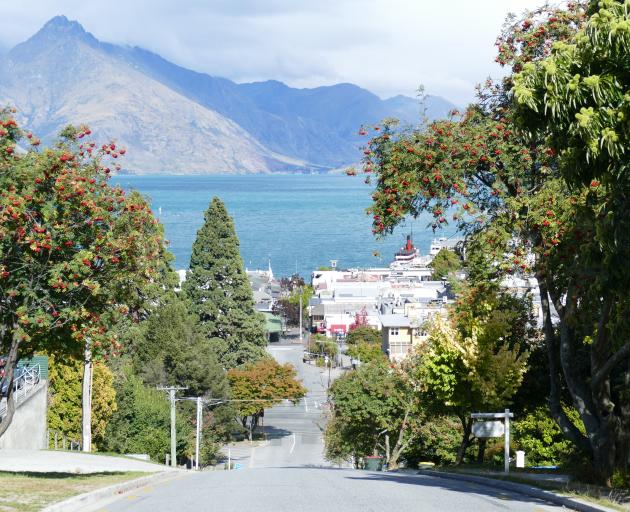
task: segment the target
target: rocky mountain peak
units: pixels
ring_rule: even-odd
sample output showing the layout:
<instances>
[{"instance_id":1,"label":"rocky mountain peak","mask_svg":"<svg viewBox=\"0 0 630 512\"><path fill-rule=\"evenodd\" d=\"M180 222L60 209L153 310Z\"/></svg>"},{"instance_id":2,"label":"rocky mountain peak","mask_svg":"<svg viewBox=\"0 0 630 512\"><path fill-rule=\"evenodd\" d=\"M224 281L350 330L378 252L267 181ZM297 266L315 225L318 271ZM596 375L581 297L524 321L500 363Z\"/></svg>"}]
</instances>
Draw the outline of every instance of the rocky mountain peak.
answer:
<instances>
[{"instance_id":1,"label":"rocky mountain peak","mask_svg":"<svg viewBox=\"0 0 630 512\"><path fill-rule=\"evenodd\" d=\"M88 44L92 46L98 46L99 42L91 33L87 32L79 22L70 20L64 15L60 15L52 18L36 33L26 41L16 46L11 50L10 55L13 59L27 59L36 53L54 46L80 41Z\"/></svg>"}]
</instances>

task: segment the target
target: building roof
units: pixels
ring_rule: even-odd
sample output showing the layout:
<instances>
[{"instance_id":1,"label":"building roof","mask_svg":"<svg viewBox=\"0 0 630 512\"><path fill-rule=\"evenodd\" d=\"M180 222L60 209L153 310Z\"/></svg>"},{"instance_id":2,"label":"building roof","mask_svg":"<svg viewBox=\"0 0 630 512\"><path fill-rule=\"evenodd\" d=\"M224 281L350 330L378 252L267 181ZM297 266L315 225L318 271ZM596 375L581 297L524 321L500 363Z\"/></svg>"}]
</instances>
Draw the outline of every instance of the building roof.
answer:
<instances>
[{"instance_id":1,"label":"building roof","mask_svg":"<svg viewBox=\"0 0 630 512\"><path fill-rule=\"evenodd\" d=\"M253 293L254 303L259 303L264 301L268 301L272 299L271 295L264 291L260 290L254 290Z\"/></svg>"},{"instance_id":2,"label":"building roof","mask_svg":"<svg viewBox=\"0 0 630 512\"><path fill-rule=\"evenodd\" d=\"M411 325L409 320L406 316L399 314L379 314L379 319L384 327L388 328L393 327L410 327Z\"/></svg>"},{"instance_id":3,"label":"building roof","mask_svg":"<svg viewBox=\"0 0 630 512\"><path fill-rule=\"evenodd\" d=\"M268 333L278 333L282 332L282 321L280 317L269 312L262 312L265 316L266 324L266 329Z\"/></svg>"}]
</instances>

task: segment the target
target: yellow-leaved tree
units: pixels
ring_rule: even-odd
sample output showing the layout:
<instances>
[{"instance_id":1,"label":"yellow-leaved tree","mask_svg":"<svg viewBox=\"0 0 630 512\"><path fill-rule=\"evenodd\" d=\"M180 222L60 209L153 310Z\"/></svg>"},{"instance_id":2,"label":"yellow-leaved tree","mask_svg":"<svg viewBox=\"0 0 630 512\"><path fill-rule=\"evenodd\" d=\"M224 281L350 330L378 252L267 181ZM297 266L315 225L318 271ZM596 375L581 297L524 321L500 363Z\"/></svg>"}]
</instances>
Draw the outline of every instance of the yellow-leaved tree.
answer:
<instances>
[{"instance_id":1,"label":"yellow-leaved tree","mask_svg":"<svg viewBox=\"0 0 630 512\"><path fill-rule=\"evenodd\" d=\"M51 432L55 431L71 440L81 439L82 427L82 389L83 361L73 358L59 358L51 357L49 375L49 397L48 426ZM93 445L97 448L102 441L108 421L117 409L116 394L113 384L113 375L110 369L102 362L95 362L94 367L92 385L92 410L91 421Z\"/></svg>"},{"instance_id":2,"label":"yellow-leaved tree","mask_svg":"<svg viewBox=\"0 0 630 512\"><path fill-rule=\"evenodd\" d=\"M470 414L475 411L501 409L508 405L520 386L527 368L528 352L523 348L522 341L529 322L527 306L522 300L503 293L472 288L465 288L447 320L437 315L430 326L428 345L413 356L420 359L419 370L425 393L438 411L456 414L462 423L463 434L456 460L460 464L471 441L472 421Z\"/></svg>"}]
</instances>

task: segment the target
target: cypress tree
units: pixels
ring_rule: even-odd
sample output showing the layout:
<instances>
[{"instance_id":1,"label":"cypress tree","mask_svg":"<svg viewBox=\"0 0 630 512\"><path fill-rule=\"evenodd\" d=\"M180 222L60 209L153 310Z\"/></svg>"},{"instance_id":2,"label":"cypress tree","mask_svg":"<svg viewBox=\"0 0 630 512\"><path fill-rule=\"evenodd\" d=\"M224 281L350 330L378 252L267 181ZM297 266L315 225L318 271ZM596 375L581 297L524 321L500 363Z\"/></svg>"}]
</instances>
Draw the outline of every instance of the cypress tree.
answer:
<instances>
[{"instance_id":1,"label":"cypress tree","mask_svg":"<svg viewBox=\"0 0 630 512\"><path fill-rule=\"evenodd\" d=\"M200 320L202 332L212 341L219 359L224 367L231 368L247 362L255 361L265 356L266 336L264 317L256 311L251 287L245 272L233 221L221 200L215 196L204 216L204 224L199 230L193 246L189 269L183 288L190 300L192 309Z\"/></svg>"}]
</instances>

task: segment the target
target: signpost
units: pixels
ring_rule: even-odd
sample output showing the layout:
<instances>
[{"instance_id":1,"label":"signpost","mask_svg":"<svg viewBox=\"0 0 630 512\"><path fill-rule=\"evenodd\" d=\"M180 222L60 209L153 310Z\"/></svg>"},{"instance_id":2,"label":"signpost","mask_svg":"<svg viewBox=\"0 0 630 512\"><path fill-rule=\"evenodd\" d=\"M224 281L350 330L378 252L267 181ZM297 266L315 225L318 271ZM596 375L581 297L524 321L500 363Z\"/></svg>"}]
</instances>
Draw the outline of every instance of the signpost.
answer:
<instances>
[{"instance_id":1,"label":"signpost","mask_svg":"<svg viewBox=\"0 0 630 512\"><path fill-rule=\"evenodd\" d=\"M502 413L472 413L470 417L474 419L491 420L495 421L484 421L473 423L472 429L473 433L476 437L497 437L504 436L504 473L509 474L509 454L510 432L510 419L513 415L508 408Z\"/></svg>"}]
</instances>

